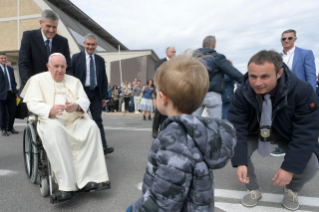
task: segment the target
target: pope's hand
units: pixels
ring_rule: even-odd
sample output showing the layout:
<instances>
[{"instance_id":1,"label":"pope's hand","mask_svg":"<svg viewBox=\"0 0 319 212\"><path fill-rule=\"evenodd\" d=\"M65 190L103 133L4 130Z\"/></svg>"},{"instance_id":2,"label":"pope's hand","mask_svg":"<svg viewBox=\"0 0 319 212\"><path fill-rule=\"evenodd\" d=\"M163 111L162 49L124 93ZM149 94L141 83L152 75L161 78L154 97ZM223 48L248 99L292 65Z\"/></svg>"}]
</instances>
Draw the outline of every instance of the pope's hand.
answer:
<instances>
[{"instance_id":1,"label":"pope's hand","mask_svg":"<svg viewBox=\"0 0 319 212\"><path fill-rule=\"evenodd\" d=\"M276 173L273 178L273 180L277 180L273 183L273 185L277 185L281 186L289 184L292 179L293 176L293 172L291 172L284 170L280 168Z\"/></svg>"},{"instance_id":2,"label":"pope's hand","mask_svg":"<svg viewBox=\"0 0 319 212\"><path fill-rule=\"evenodd\" d=\"M76 103L70 102L66 102L66 107L65 108L66 112L71 113L77 110L78 106L78 104Z\"/></svg>"},{"instance_id":3,"label":"pope's hand","mask_svg":"<svg viewBox=\"0 0 319 212\"><path fill-rule=\"evenodd\" d=\"M56 105L55 105L51 108L49 116L49 118L54 118L58 115L62 115L62 113L65 109L65 105L58 104Z\"/></svg>"},{"instance_id":4,"label":"pope's hand","mask_svg":"<svg viewBox=\"0 0 319 212\"><path fill-rule=\"evenodd\" d=\"M247 177L247 167L245 165L241 165L237 167L237 174L236 174L239 181L242 183L248 184L249 182L249 177Z\"/></svg>"}]
</instances>

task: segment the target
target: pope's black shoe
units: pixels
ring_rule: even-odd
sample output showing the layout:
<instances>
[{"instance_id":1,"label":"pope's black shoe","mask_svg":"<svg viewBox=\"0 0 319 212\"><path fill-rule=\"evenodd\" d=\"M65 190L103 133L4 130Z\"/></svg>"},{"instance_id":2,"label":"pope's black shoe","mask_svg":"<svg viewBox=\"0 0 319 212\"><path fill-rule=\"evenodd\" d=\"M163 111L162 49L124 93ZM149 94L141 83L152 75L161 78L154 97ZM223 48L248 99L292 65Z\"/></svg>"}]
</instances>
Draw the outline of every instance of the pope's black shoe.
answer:
<instances>
[{"instance_id":1,"label":"pope's black shoe","mask_svg":"<svg viewBox=\"0 0 319 212\"><path fill-rule=\"evenodd\" d=\"M2 136L9 136L9 135L6 130L2 130Z\"/></svg>"},{"instance_id":2,"label":"pope's black shoe","mask_svg":"<svg viewBox=\"0 0 319 212\"><path fill-rule=\"evenodd\" d=\"M11 132L12 134L16 134L20 133L13 128L10 129L7 129L7 132Z\"/></svg>"},{"instance_id":3,"label":"pope's black shoe","mask_svg":"<svg viewBox=\"0 0 319 212\"><path fill-rule=\"evenodd\" d=\"M114 148L113 147L105 146L107 147L103 147L104 152L104 156L105 155L112 153L114 150Z\"/></svg>"},{"instance_id":4,"label":"pope's black shoe","mask_svg":"<svg viewBox=\"0 0 319 212\"><path fill-rule=\"evenodd\" d=\"M88 191L97 189L98 188L98 184L94 182L90 182L86 184L81 190L84 191L88 192Z\"/></svg>"},{"instance_id":5,"label":"pope's black shoe","mask_svg":"<svg viewBox=\"0 0 319 212\"><path fill-rule=\"evenodd\" d=\"M105 182L99 183L99 189L110 189L111 187L111 183L109 181Z\"/></svg>"},{"instance_id":6,"label":"pope's black shoe","mask_svg":"<svg viewBox=\"0 0 319 212\"><path fill-rule=\"evenodd\" d=\"M58 201L65 201L70 199L74 196L74 192L72 191L60 191L57 197Z\"/></svg>"}]
</instances>

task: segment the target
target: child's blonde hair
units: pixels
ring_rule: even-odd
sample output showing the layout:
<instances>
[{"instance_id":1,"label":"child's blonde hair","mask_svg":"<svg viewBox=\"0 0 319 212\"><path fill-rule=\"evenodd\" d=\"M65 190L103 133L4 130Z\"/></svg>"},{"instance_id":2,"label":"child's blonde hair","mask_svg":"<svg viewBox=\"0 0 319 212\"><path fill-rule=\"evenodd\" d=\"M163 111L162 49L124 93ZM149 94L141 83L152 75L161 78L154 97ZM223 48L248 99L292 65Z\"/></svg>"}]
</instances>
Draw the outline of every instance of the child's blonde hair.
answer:
<instances>
[{"instance_id":1,"label":"child's blonde hair","mask_svg":"<svg viewBox=\"0 0 319 212\"><path fill-rule=\"evenodd\" d=\"M154 79L154 83L156 87L158 92L162 92L164 94L172 101L175 108L179 111L183 113L190 114L197 110L202 103L208 91L209 85L209 79L207 69L199 59L198 59L185 54L176 56L165 62L157 69Z\"/></svg>"}]
</instances>

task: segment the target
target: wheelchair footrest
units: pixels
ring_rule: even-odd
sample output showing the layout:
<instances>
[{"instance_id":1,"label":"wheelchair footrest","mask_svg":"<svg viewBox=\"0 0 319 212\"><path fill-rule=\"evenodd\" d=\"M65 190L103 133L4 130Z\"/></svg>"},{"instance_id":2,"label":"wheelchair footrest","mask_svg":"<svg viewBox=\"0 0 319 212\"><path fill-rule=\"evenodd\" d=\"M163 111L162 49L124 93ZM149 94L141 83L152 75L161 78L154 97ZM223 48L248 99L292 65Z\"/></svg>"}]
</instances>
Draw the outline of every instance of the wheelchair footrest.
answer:
<instances>
[{"instance_id":1,"label":"wheelchair footrest","mask_svg":"<svg viewBox=\"0 0 319 212\"><path fill-rule=\"evenodd\" d=\"M50 195L50 203L52 204L64 202L72 199L78 196L76 195L71 196L73 197L63 199L59 199L58 196L53 194L54 195Z\"/></svg>"}]
</instances>

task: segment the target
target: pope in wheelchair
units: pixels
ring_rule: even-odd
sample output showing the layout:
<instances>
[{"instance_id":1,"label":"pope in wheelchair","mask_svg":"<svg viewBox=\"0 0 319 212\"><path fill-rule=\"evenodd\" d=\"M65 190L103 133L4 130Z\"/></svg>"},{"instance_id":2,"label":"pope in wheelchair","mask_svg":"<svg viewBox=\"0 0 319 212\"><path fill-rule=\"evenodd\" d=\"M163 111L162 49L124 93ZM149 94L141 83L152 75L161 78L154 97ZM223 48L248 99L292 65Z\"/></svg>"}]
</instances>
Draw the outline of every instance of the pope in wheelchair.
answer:
<instances>
[{"instance_id":1,"label":"pope in wheelchair","mask_svg":"<svg viewBox=\"0 0 319 212\"><path fill-rule=\"evenodd\" d=\"M30 78L23 90L21 96L26 104L30 112L38 116L37 131L48 158L60 191L56 198L58 202L68 200L74 197L76 191L89 191L110 188L110 184L99 129L95 122L89 118L86 112L89 108L90 102L86 94L80 81L73 76L64 75L67 67L65 57L59 53L55 53L49 56L49 61L47 65L49 71L38 74Z\"/></svg>"}]
</instances>

